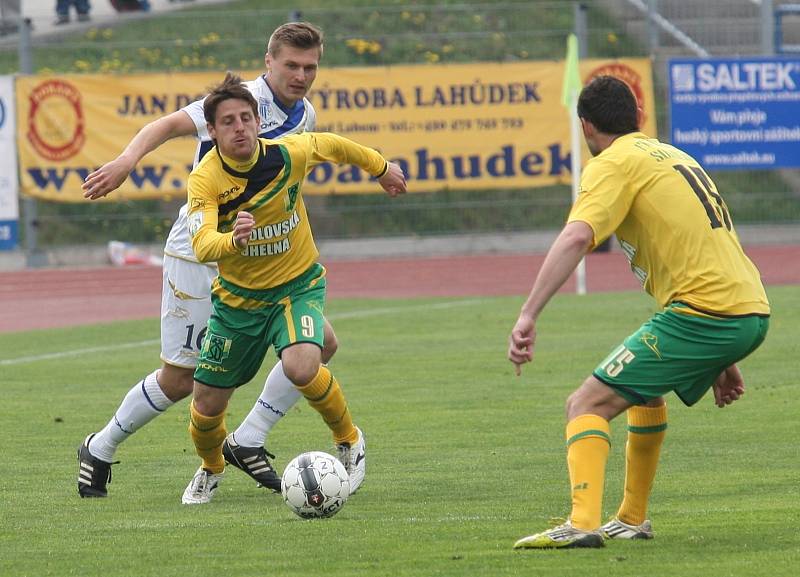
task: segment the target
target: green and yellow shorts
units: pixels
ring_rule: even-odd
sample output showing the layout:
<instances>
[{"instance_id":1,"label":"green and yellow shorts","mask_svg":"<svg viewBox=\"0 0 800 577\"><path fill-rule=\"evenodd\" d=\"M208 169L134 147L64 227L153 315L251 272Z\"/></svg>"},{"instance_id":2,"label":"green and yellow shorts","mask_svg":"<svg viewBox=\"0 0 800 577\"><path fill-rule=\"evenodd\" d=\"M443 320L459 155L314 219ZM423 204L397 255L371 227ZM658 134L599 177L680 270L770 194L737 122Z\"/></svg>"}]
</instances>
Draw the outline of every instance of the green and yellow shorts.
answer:
<instances>
[{"instance_id":1,"label":"green and yellow shorts","mask_svg":"<svg viewBox=\"0 0 800 577\"><path fill-rule=\"evenodd\" d=\"M245 289L218 277L212 291L212 311L194 377L198 382L214 387L227 388L238 387L250 381L257 373L270 346L274 347L279 357L283 349L293 344L304 342L313 343L322 348L324 343L324 310L326 291L325 268L318 263L288 283L266 290Z\"/></svg>"},{"instance_id":2,"label":"green and yellow shorts","mask_svg":"<svg viewBox=\"0 0 800 577\"><path fill-rule=\"evenodd\" d=\"M631 403L639 405L672 391L688 406L695 404L704 395L724 369L744 358L756 349L764 340L769 326L769 317L754 315L727 318L696 315L684 312L692 309L681 303L672 303L665 310L654 315L598 365L592 375L612 388Z\"/></svg>"}]
</instances>

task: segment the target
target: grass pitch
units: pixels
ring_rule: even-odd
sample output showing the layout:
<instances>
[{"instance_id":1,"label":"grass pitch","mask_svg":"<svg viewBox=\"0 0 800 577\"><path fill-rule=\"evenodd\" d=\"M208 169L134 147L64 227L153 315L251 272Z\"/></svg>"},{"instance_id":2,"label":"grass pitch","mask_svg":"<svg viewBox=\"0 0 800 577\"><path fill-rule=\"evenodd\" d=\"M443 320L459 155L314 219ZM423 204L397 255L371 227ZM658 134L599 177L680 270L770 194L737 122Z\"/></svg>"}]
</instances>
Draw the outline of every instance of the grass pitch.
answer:
<instances>
[{"instance_id":1,"label":"grass pitch","mask_svg":"<svg viewBox=\"0 0 800 577\"><path fill-rule=\"evenodd\" d=\"M294 516L278 497L261 489L233 467L209 506L183 507L179 499L198 464L188 433L188 407L183 400L120 447L108 499L80 500L76 490L76 448L86 434L104 426L129 388L158 363L158 320L0 335L1 421L6 440L0 506L0 576L82 576L287 575L338 576L517 575L794 576L800 556L797 437L799 406L796 379L800 293L797 287L772 287L773 319L767 342L742 367L748 387L745 397L730 408L716 409L708 396L690 411L670 396L669 429L650 509L657 539L649 542L609 542L604 550L512 551L513 540L547 527L549 518L568 514L569 499L563 433L563 400L614 346L655 310L645 294L627 293L556 297L540 323L535 361L517 379L505 356L507 334L514 322L522 298L481 298L448 300L332 301L327 309L341 343L332 367L368 440L368 475L363 487L333 519L304 521ZM296 454L311 449L333 450L321 418L302 401L272 432L268 442L279 470ZM623 417L612 424L613 444L607 472L605 514L614 514L622 492L625 430ZM273 361L270 355L257 380L236 392L226 421L232 431L249 410Z\"/></svg>"}]
</instances>

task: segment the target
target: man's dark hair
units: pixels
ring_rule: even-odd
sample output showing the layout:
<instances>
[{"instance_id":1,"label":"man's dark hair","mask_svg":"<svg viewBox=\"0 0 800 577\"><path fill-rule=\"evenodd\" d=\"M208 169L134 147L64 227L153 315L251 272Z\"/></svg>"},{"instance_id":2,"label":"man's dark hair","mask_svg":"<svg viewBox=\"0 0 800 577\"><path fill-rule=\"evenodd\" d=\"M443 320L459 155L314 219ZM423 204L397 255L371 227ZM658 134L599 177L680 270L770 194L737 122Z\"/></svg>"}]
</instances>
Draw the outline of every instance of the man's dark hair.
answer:
<instances>
[{"instance_id":1,"label":"man's dark hair","mask_svg":"<svg viewBox=\"0 0 800 577\"><path fill-rule=\"evenodd\" d=\"M307 22L291 22L279 26L272 34L268 40L267 51L276 57L282 46L286 45L298 49L306 49L319 48L321 56L323 45L323 33L319 28Z\"/></svg>"},{"instance_id":2,"label":"man's dark hair","mask_svg":"<svg viewBox=\"0 0 800 577\"><path fill-rule=\"evenodd\" d=\"M218 107L223 101L231 99L238 99L246 102L252 108L255 118L259 119L258 109L258 105L252 94L242 83L242 78L228 71L222 83L212 88L209 93L205 98L203 107L205 120L212 125L215 123L216 112Z\"/></svg>"},{"instance_id":3,"label":"man's dark hair","mask_svg":"<svg viewBox=\"0 0 800 577\"><path fill-rule=\"evenodd\" d=\"M598 76L582 89L578 101L577 110L578 116L593 124L601 133L616 135L620 135L638 131L638 103L631 89L624 81L612 76Z\"/></svg>"}]
</instances>

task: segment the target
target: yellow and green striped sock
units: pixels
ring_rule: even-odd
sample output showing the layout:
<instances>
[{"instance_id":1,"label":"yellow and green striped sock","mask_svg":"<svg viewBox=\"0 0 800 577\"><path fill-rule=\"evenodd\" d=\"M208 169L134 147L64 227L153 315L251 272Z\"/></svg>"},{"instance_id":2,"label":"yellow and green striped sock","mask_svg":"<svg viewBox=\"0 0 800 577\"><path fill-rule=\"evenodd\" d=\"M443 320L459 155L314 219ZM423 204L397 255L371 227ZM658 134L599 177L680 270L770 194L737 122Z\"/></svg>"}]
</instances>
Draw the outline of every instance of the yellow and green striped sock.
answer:
<instances>
[{"instance_id":1,"label":"yellow and green striped sock","mask_svg":"<svg viewBox=\"0 0 800 577\"><path fill-rule=\"evenodd\" d=\"M574 527L584 530L597 530L600 525L606 463L610 447L610 430L608 421L600 416L585 413L573 419L566 425L567 457L571 485L572 503L571 522Z\"/></svg>"},{"instance_id":2,"label":"yellow and green striped sock","mask_svg":"<svg viewBox=\"0 0 800 577\"><path fill-rule=\"evenodd\" d=\"M195 446L196 451L202 460L202 467L215 475L224 472L225 464L222 452L222 445L227 435L224 419L225 411L215 416L205 416L197 411L193 401L190 405L190 418L189 431Z\"/></svg>"},{"instance_id":3,"label":"yellow and green striped sock","mask_svg":"<svg viewBox=\"0 0 800 577\"><path fill-rule=\"evenodd\" d=\"M628 433L626 447L626 470L623 500L618 511L617 516L622 522L639 526L646 518L648 502L658 464L661 448L666 434L667 422L667 411L666 404L658 407L635 406L627 409Z\"/></svg>"},{"instance_id":4,"label":"yellow and green striped sock","mask_svg":"<svg viewBox=\"0 0 800 577\"><path fill-rule=\"evenodd\" d=\"M318 411L332 432L335 444L346 442L354 444L358 441L358 433L353 424L346 399L338 382L327 367L321 366L319 372L310 382L305 385L297 387L313 408Z\"/></svg>"}]
</instances>

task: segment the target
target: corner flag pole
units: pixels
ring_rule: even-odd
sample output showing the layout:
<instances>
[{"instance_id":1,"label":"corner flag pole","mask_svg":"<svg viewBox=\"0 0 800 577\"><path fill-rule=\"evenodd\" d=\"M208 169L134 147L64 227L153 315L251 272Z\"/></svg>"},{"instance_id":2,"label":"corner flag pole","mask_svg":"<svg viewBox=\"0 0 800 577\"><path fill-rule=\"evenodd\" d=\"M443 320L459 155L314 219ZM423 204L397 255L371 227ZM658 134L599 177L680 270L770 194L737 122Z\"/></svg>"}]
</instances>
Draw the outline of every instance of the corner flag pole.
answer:
<instances>
[{"instance_id":1,"label":"corner flag pole","mask_svg":"<svg viewBox=\"0 0 800 577\"><path fill-rule=\"evenodd\" d=\"M572 193L572 204L576 202L580 185L581 165L581 145L580 124L577 113L577 101L579 92L582 86L579 70L578 43L577 36L573 33L568 36L567 43L567 49L562 89L562 104L568 109L570 117L571 159ZM579 263L576 269L576 292L580 295L587 294L585 257Z\"/></svg>"}]
</instances>

